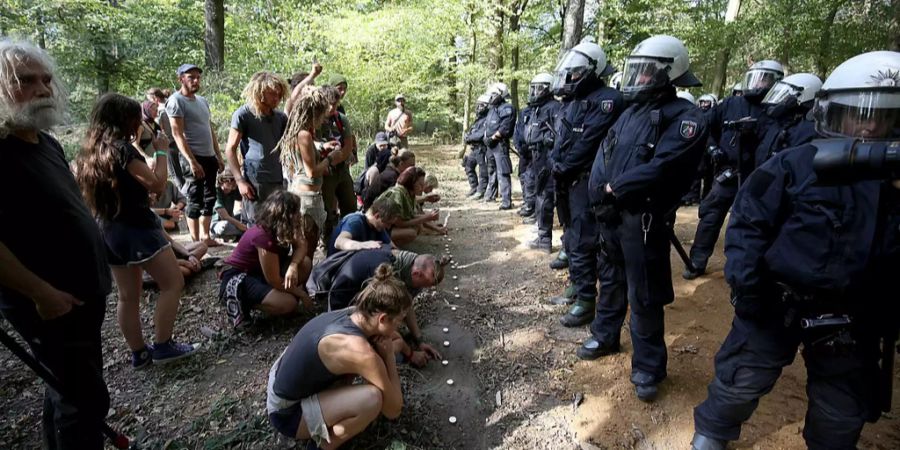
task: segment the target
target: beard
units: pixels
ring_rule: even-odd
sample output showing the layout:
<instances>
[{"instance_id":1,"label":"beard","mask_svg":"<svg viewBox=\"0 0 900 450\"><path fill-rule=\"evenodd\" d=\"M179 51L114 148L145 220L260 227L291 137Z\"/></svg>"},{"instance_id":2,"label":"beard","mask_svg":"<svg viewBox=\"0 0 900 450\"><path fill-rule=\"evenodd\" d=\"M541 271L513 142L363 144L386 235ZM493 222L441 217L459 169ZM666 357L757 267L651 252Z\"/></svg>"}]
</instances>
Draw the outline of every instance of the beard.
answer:
<instances>
[{"instance_id":1,"label":"beard","mask_svg":"<svg viewBox=\"0 0 900 450\"><path fill-rule=\"evenodd\" d=\"M16 128L40 130L46 130L62 122L62 109L59 101L55 98L43 98L30 101L18 107L13 118L13 122Z\"/></svg>"}]
</instances>

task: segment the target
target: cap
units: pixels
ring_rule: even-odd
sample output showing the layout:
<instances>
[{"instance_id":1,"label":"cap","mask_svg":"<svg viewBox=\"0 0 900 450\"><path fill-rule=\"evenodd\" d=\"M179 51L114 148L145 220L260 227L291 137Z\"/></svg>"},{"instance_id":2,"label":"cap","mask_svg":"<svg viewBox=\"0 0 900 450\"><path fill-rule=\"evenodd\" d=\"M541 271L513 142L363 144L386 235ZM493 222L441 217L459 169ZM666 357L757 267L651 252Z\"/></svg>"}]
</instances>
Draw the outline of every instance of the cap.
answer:
<instances>
[{"instance_id":1,"label":"cap","mask_svg":"<svg viewBox=\"0 0 900 450\"><path fill-rule=\"evenodd\" d=\"M180 76L189 71L195 69L201 72L202 74L202 69L199 67L193 64L181 64L183 65L179 66L176 72L177 75Z\"/></svg>"},{"instance_id":2,"label":"cap","mask_svg":"<svg viewBox=\"0 0 900 450\"><path fill-rule=\"evenodd\" d=\"M405 100L405 98L403 94L399 94L397 95L396 95L394 100L397 101L403 99L401 100Z\"/></svg>"},{"instance_id":3,"label":"cap","mask_svg":"<svg viewBox=\"0 0 900 450\"><path fill-rule=\"evenodd\" d=\"M329 77L328 81L328 85L335 87L339 85L340 84L348 84L346 77L340 74L334 74Z\"/></svg>"},{"instance_id":4,"label":"cap","mask_svg":"<svg viewBox=\"0 0 900 450\"><path fill-rule=\"evenodd\" d=\"M389 143L387 135L385 132L378 132L375 137L375 144L378 145L387 144Z\"/></svg>"}]
</instances>

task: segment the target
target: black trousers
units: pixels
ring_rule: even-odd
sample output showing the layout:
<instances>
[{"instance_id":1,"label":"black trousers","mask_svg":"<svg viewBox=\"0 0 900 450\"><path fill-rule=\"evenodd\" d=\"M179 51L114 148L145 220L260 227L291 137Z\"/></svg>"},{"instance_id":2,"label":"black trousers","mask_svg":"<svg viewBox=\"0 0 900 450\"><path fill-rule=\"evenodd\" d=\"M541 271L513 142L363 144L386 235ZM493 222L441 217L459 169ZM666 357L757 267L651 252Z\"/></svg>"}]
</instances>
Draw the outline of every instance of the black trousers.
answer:
<instances>
[{"instance_id":1,"label":"black trousers","mask_svg":"<svg viewBox=\"0 0 900 450\"><path fill-rule=\"evenodd\" d=\"M717 181L713 183L712 190L701 202L699 209L699 220L693 244L690 251L690 258L694 266L699 269L705 269L709 259L713 252L722 227L736 196L738 187L735 179L731 179L727 184L722 184Z\"/></svg>"},{"instance_id":2,"label":"black trousers","mask_svg":"<svg viewBox=\"0 0 900 450\"><path fill-rule=\"evenodd\" d=\"M761 397L771 392L784 367L792 364L803 337L798 328L785 328L778 317L770 325L735 317L730 331L715 358L715 376L709 386L707 399L694 409L695 428L698 433L708 437L730 441L739 439L742 424L749 419L757 407ZM878 418L877 408L873 407L878 375L878 340L859 343L858 350L842 356L826 356L812 352L805 346L803 352L807 370L807 387L808 405L803 435L809 449L855 449L865 421L873 421Z\"/></svg>"},{"instance_id":3,"label":"black trousers","mask_svg":"<svg viewBox=\"0 0 900 450\"><path fill-rule=\"evenodd\" d=\"M185 182L182 191L185 195L187 199L186 214L189 219L197 219L202 216L212 216L214 212L214 208L216 200L216 185L218 170L218 159L214 156L195 156L199 164L203 169L205 177L201 178L197 178L191 170L189 162L183 157L181 157L181 164Z\"/></svg>"},{"instance_id":4,"label":"black trousers","mask_svg":"<svg viewBox=\"0 0 900 450\"><path fill-rule=\"evenodd\" d=\"M104 318L106 298L97 298L75 307L71 312L57 319L45 321L40 318L32 305L19 305L2 309L3 315L29 345L35 357L59 379L67 396L47 387L44 394L43 417L44 448L52 450L78 450L103 449L105 439L100 428L109 408L109 394L104 380L100 329Z\"/></svg>"}]
</instances>

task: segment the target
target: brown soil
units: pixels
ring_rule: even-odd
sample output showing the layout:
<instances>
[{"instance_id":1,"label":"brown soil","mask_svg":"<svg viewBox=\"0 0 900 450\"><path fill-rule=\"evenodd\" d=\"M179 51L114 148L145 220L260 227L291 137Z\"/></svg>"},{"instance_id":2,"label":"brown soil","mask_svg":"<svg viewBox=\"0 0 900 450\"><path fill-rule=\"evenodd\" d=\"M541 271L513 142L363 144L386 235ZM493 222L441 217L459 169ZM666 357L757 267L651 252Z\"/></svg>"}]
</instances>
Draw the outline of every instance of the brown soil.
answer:
<instances>
[{"instance_id":1,"label":"brown soil","mask_svg":"<svg viewBox=\"0 0 900 450\"><path fill-rule=\"evenodd\" d=\"M441 253L447 243L460 268L448 271L443 285L420 294L415 306L429 341L436 344L450 365L432 364L422 371L401 367L405 396L405 412L397 422L379 420L346 448L399 450L419 448L464 449L497 448L528 449L629 448L652 449L687 448L693 431L692 408L705 398L714 355L729 328L732 314L723 277L721 248L711 262L712 275L688 282L680 279L681 263L674 251L672 256L676 302L667 308L667 341L669 345L669 378L663 383L661 399L650 405L637 401L628 378L631 348L627 330L623 330L623 352L594 362L580 362L573 352L588 335L586 328L572 330L561 327L556 319L565 311L543 301L564 288L565 272L552 272L547 266L549 256L523 247L533 234L513 211L497 211L497 203L485 204L464 200L467 187L453 147L425 147L416 149L423 166L441 179L442 215L450 214L451 241L432 235L415 242L411 251ZM232 333L216 298L218 285L211 270L188 283L176 328L178 340L204 343L202 353L181 363L137 373L131 370L126 347L114 321L115 297L111 296L103 332L107 382L113 399L108 423L140 441L143 448L190 448L223 449L292 448L295 444L274 434L264 415L267 369L308 317L285 320L261 320L247 332ZM764 399L734 448L804 448L800 433L806 406L802 357L785 371L774 391ZM4 349L0 355L0 448L40 448L41 383ZM875 449L900 449L900 422L895 413L865 428L859 447ZM696 224L696 208L686 208L679 212L677 233L688 246ZM152 292L141 313L147 336L152 332ZM893 404L900 405L900 363L898 367ZM230 248L219 248L215 254L226 255Z\"/></svg>"}]
</instances>

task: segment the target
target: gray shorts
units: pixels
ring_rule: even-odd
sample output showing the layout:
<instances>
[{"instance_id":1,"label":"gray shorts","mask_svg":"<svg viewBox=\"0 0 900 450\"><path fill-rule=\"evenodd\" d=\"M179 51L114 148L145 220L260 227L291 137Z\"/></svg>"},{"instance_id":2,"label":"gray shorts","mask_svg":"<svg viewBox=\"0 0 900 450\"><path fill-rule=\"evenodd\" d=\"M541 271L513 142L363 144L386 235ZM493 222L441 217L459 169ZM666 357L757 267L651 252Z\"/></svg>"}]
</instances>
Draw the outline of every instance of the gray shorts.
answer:
<instances>
[{"instance_id":1,"label":"gray shorts","mask_svg":"<svg viewBox=\"0 0 900 450\"><path fill-rule=\"evenodd\" d=\"M301 199L301 212L316 224L320 233L322 232L327 216L323 198L321 192L312 192L302 191L300 192L295 192Z\"/></svg>"}]
</instances>

